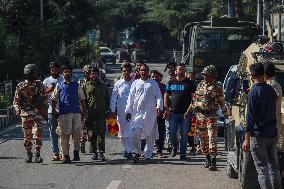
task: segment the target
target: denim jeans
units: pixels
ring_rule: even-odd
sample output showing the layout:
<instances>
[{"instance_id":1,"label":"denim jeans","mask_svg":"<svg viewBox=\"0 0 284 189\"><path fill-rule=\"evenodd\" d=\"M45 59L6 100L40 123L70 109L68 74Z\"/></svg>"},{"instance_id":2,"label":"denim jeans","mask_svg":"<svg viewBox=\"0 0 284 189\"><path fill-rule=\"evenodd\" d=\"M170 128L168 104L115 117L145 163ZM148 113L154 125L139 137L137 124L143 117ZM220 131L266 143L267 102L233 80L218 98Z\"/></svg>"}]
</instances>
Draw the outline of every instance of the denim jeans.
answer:
<instances>
[{"instance_id":1,"label":"denim jeans","mask_svg":"<svg viewBox=\"0 0 284 189\"><path fill-rule=\"evenodd\" d=\"M180 155L186 155L187 144L188 140L188 133L190 128L189 123L190 118L184 118L184 115L182 114L176 114L171 112L169 119L169 136L171 143L173 146L173 147L177 148L178 147L177 132L179 127L180 129L180 137L181 135L180 144Z\"/></svg>"},{"instance_id":2,"label":"denim jeans","mask_svg":"<svg viewBox=\"0 0 284 189\"><path fill-rule=\"evenodd\" d=\"M257 172L258 172L258 181L261 188L262 189L281 189L281 181L279 163L277 153L277 137L251 137L250 142L250 148L251 152Z\"/></svg>"},{"instance_id":3,"label":"denim jeans","mask_svg":"<svg viewBox=\"0 0 284 189\"><path fill-rule=\"evenodd\" d=\"M57 128L58 124L58 123L57 119L52 116L52 114L48 114L48 118L49 126L50 136L52 147L53 153L55 154L59 154L58 140L58 136L56 132L55 132Z\"/></svg>"}]
</instances>

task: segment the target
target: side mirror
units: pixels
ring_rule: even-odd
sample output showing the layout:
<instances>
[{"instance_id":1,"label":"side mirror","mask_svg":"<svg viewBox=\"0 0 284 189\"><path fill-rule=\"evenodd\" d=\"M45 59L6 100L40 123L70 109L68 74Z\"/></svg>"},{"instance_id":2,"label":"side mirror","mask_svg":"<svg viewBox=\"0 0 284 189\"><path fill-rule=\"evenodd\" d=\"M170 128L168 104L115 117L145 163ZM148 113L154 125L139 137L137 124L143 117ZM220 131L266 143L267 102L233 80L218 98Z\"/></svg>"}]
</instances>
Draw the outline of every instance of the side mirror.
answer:
<instances>
[{"instance_id":1,"label":"side mirror","mask_svg":"<svg viewBox=\"0 0 284 189\"><path fill-rule=\"evenodd\" d=\"M224 90L225 102L230 103L236 102L235 101L238 93L238 85L239 79L235 77L230 77L232 78L228 78L224 87Z\"/></svg>"}]
</instances>

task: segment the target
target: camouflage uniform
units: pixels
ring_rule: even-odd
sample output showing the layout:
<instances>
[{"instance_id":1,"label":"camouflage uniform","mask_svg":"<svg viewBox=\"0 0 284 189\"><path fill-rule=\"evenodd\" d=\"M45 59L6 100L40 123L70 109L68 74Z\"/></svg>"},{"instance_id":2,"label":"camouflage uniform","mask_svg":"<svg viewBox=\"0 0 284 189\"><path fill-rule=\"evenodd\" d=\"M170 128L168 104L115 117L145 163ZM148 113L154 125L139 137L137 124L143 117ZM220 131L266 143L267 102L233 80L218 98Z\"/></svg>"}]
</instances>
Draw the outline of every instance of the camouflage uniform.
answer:
<instances>
[{"instance_id":1,"label":"camouflage uniform","mask_svg":"<svg viewBox=\"0 0 284 189\"><path fill-rule=\"evenodd\" d=\"M81 142L81 152L84 153L85 153L85 144L87 141L88 136L88 132L86 124L86 119L84 119L83 121L82 119L82 123L83 129L82 127ZM88 74L89 70L91 65L85 65L83 68L84 76L85 74L84 78L79 80L79 84L80 86L83 90L84 91L86 84L87 81L89 81Z\"/></svg>"},{"instance_id":2,"label":"camouflage uniform","mask_svg":"<svg viewBox=\"0 0 284 189\"><path fill-rule=\"evenodd\" d=\"M31 141L32 137L32 134L35 139L35 148L37 153L39 153L42 145L42 134L41 136L42 129L43 115L43 111L46 107L45 108L46 102L46 97L44 97L44 87L41 81L37 80L30 82L26 80L18 84L16 88L13 104L16 111L19 112L22 120L22 124L24 136L24 146L29 154L31 153L33 145Z\"/></svg>"},{"instance_id":3,"label":"camouflage uniform","mask_svg":"<svg viewBox=\"0 0 284 189\"><path fill-rule=\"evenodd\" d=\"M222 85L214 80L210 83L208 83L204 80L198 84L192 106L191 108L193 109L196 115L196 126L200 140L200 147L203 153L209 157L211 162L210 154L216 159L217 151L217 140L216 142L217 134L217 120L218 116L216 112L217 112L220 106L223 111L225 111L224 104L224 97ZM210 75L216 77L216 70L214 66L208 66L204 68L202 73Z\"/></svg>"}]
</instances>

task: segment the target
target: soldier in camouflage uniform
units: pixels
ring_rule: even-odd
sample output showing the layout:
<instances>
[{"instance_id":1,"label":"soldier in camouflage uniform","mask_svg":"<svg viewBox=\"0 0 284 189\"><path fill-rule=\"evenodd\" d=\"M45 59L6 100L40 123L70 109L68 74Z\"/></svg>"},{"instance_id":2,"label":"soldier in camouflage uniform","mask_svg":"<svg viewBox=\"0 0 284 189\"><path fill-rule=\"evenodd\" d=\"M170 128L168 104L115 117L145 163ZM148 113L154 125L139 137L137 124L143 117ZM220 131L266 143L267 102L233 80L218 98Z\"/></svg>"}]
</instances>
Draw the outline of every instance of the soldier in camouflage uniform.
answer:
<instances>
[{"instance_id":1,"label":"soldier in camouflage uniform","mask_svg":"<svg viewBox=\"0 0 284 189\"><path fill-rule=\"evenodd\" d=\"M40 163L44 162L40 155L40 152L42 144L42 135L41 137L42 130L42 126L43 118L45 115L44 111L46 107L45 108L46 102L46 97L43 84L40 80L36 80L38 77L38 72L36 64L27 64L24 69L25 81L19 83L16 88L13 104L17 115L21 116L22 121L22 125L24 136L24 146L27 151L27 157L25 161L31 164L33 155L32 152L32 147L33 145L31 141L33 136L35 139L35 162Z\"/></svg>"},{"instance_id":2,"label":"soldier in camouflage uniform","mask_svg":"<svg viewBox=\"0 0 284 189\"><path fill-rule=\"evenodd\" d=\"M196 125L198 132L200 140L200 146L203 152L206 156L206 161L204 166L210 170L213 171L217 170L216 163L217 147L217 143L216 139L217 135L217 121L218 115L216 113L220 106L224 115L227 116L227 112L224 103L224 97L222 85L215 81L217 74L216 66L210 65L205 67L202 73L204 76L204 80L199 83L196 90L194 100L188 109L188 113L192 111L196 114Z\"/></svg>"},{"instance_id":3,"label":"soldier in camouflage uniform","mask_svg":"<svg viewBox=\"0 0 284 189\"><path fill-rule=\"evenodd\" d=\"M86 124L86 120L84 117L83 122L83 124L81 140L81 153L86 153L85 146L86 141L87 143L88 132ZM87 81L90 81L90 69L91 65L88 64L83 67L84 78L79 80L79 84L84 91L86 84Z\"/></svg>"},{"instance_id":4,"label":"soldier in camouflage uniform","mask_svg":"<svg viewBox=\"0 0 284 189\"><path fill-rule=\"evenodd\" d=\"M106 120L106 112L108 111L110 102L110 98L109 94L108 89L105 84L101 83L99 79L99 70L97 67L91 66L90 71L90 81L85 82L85 86L83 89L86 99L86 103L88 111L87 119L85 123L87 127L88 131L88 135L90 142L90 153L94 153L92 159L95 160L99 159L103 161L105 159L104 155L105 151L105 142Z\"/></svg>"}]
</instances>

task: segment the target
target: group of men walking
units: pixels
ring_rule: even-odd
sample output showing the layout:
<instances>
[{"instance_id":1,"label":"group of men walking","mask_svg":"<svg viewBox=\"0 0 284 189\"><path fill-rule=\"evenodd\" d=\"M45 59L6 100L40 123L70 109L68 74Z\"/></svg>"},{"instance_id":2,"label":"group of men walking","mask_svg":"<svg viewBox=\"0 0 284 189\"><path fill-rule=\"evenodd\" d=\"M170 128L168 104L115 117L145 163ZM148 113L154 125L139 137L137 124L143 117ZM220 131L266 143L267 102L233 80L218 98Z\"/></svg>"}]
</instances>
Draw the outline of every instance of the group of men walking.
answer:
<instances>
[{"instance_id":1,"label":"group of men walking","mask_svg":"<svg viewBox=\"0 0 284 189\"><path fill-rule=\"evenodd\" d=\"M46 78L43 83L37 80L38 74L36 66L31 64L25 66L25 81L20 83L17 87L14 100L14 104L17 114L21 116L24 134L24 145L27 151L27 157L26 162L32 162L32 147L31 138L33 133L36 140L36 162L43 162L40 155L42 123L43 118L47 117L50 130L50 136L54 155L53 161L63 160L63 164L71 162L69 151L71 137L74 144L73 161L80 161L79 151L86 153L85 144L88 138L90 145L89 152L93 154L92 160L105 160L105 143L106 121L107 111L113 117L117 118L119 129L118 137L121 141L124 157L138 162L142 155L147 163L152 161L155 140L158 148L158 156L163 157L164 144L167 132L171 148L172 157L178 155L178 148L181 160L187 160L186 154L189 130L193 113L197 115L197 126L200 139L200 147L206 156L206 162L205 167L216 171L216 159L217 149L216 138L217 134L216 113L219 107L226 113L222 88L215 80L217 72L214 66L208 66L203 70L204 80L197 85L194 81L186 77L185 64L168 63L166 68L170 75L162 81L162 75L154 70L150 71L148 66L142 62L137 63L133 75L131 64L126 62L121 65L121 76L115 83L110 97L107 86L99 80L99 70L96 66L88 65L84 67L85 78L77 82L72 80L72 68L69 64L61 66L53 61L49 67L50 77ZM62 157L59 150L58 137L60 137L60 144L62 151ZM180 130L180 140L176 135ZM165 120L169 121L166 129Z\"/></svg>"}]
</instances>

